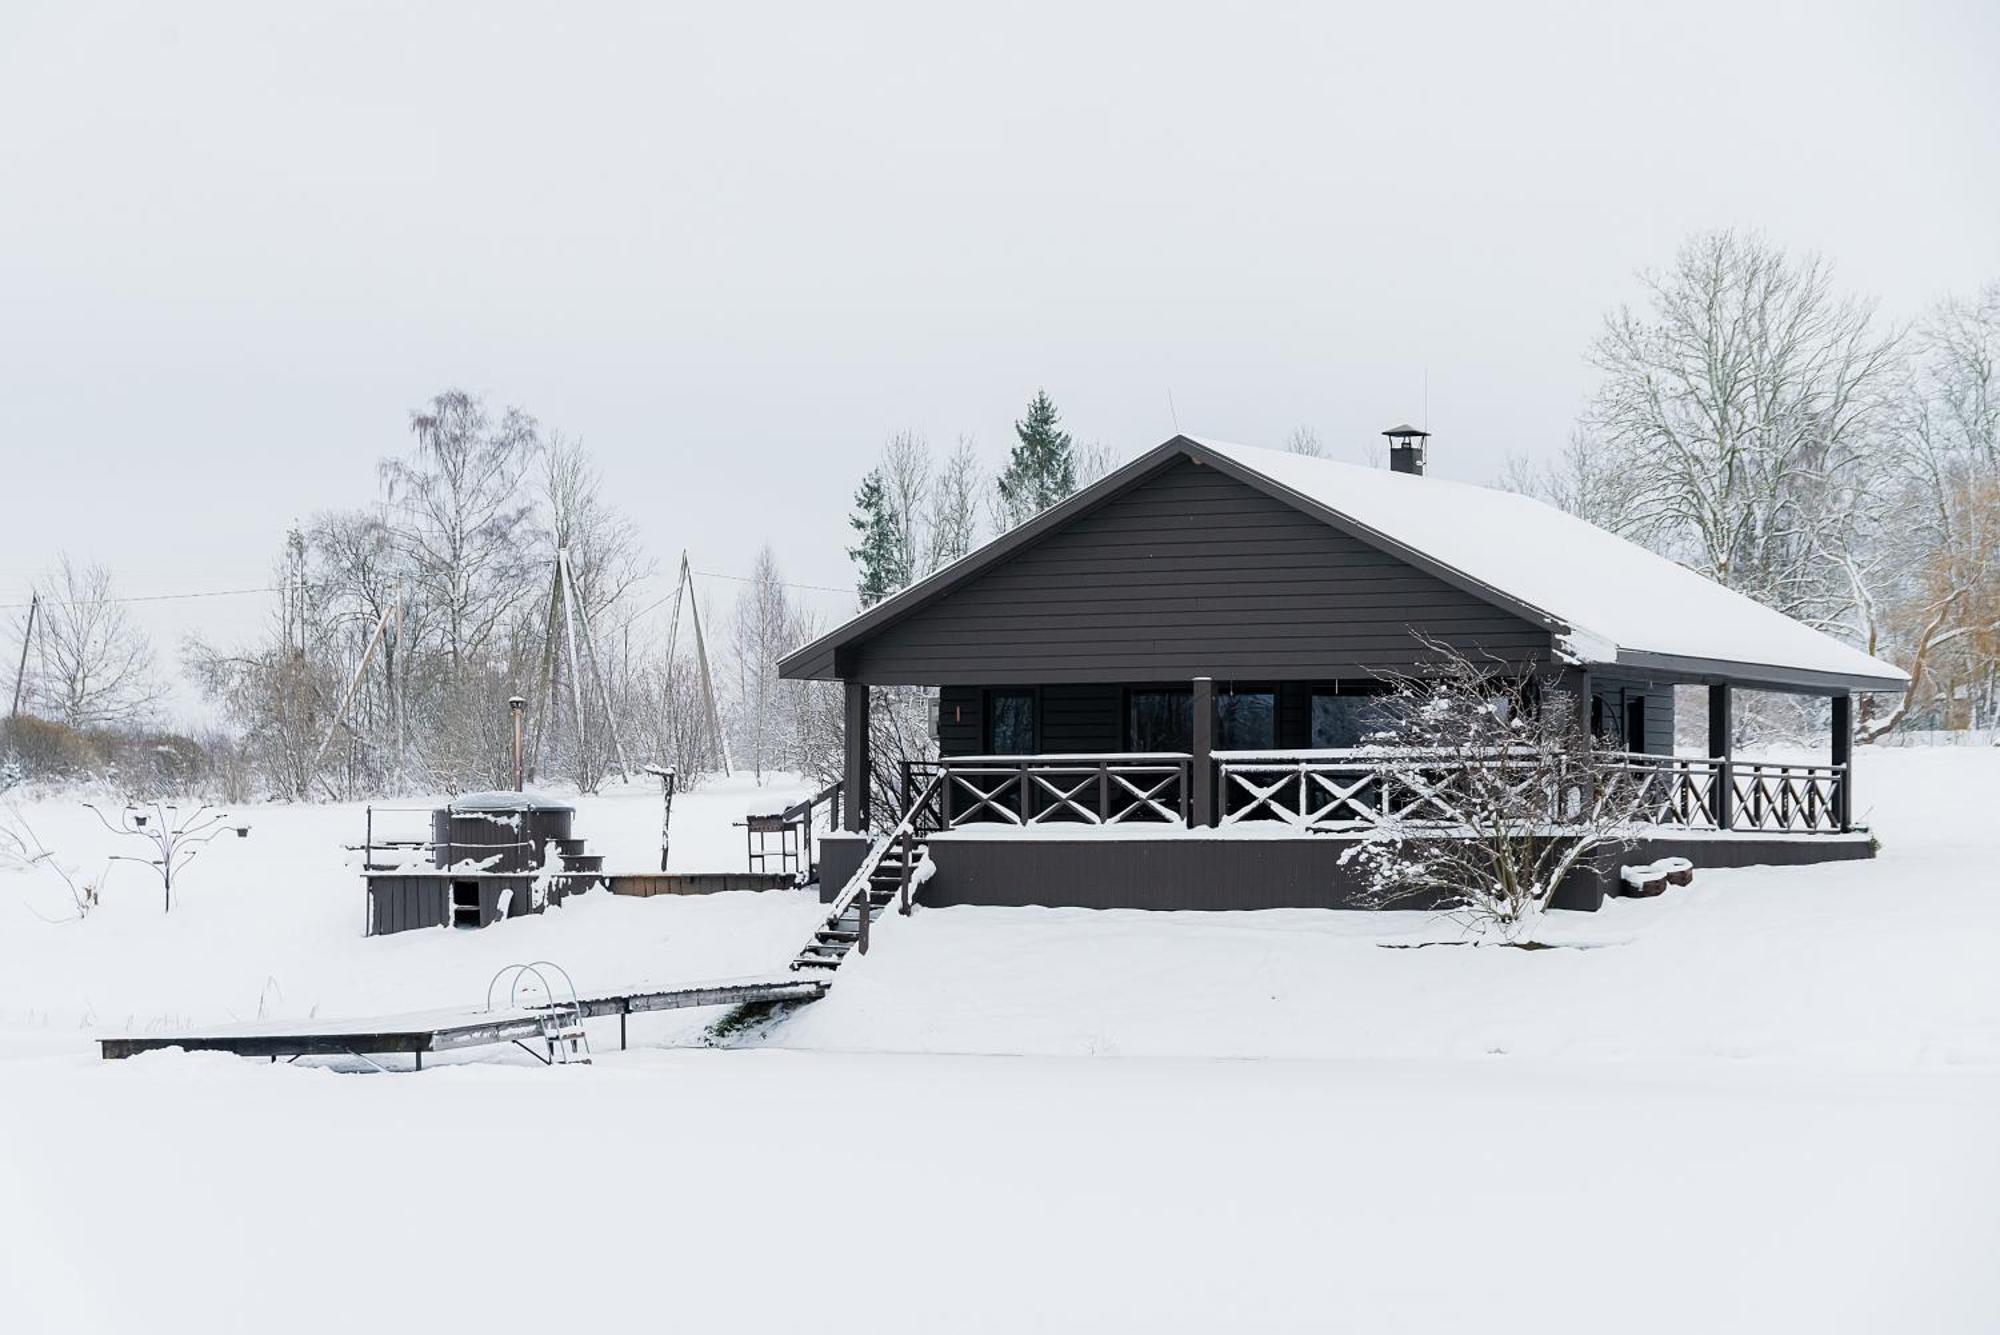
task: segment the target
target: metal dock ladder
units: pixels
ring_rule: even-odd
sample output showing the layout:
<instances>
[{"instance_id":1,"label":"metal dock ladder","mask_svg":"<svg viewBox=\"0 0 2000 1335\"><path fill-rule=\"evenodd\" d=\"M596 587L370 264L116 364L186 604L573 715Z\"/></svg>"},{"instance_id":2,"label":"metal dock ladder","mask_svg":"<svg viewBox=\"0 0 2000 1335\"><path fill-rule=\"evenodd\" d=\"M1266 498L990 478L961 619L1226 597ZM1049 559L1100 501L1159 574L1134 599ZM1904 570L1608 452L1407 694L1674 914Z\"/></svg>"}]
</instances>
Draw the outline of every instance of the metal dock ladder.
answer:
<instances>
[{"instance_id":1,"label":"metal dock ladder","mask_svg":"<svg viewBox=\"0 0 2000 1335\"><path fill-rule=\"evenodd\" d=\"M560 966L545 960L504 966L489 983L485 1009L492 1011L495 991L502 977L509 977L507 1009L529 1009L536 1014L540 1037L547 1052L545 1056L515 1038L512 1042L548 1065L565 1064L589 1064L592 1057L582 1009L571 976ZM564 990L557 992L544 969L559 977Z\"/></svg>"}]
</instances>

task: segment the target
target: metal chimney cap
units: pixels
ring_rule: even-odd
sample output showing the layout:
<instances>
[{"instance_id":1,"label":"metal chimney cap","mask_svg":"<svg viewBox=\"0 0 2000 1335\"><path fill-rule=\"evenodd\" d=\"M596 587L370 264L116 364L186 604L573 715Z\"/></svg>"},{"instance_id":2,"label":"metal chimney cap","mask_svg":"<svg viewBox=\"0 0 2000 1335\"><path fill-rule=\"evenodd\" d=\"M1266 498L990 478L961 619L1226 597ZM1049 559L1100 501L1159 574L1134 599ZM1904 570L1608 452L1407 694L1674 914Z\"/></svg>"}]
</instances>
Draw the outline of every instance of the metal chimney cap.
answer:
<instances>
[{"instance_id":1,"label":"metal chimney cap","mask_svg":"<svg viewBox=\"0 0 2000 1335\"><path fill-rule=\"evenodd\" d=\"M1432 433L1408 424L1401 424L1385 430L1381 434L1394 439L1426 438Z\"/></svg>"}]
</instances>

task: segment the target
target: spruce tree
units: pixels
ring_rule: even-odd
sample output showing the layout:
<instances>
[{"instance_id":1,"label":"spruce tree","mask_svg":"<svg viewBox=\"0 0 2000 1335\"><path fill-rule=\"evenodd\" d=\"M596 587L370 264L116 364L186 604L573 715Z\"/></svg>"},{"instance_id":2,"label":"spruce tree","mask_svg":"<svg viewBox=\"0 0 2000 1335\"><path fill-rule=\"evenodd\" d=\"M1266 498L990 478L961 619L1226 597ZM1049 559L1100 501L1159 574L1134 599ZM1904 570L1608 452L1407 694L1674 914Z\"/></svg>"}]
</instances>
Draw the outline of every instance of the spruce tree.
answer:
<instances>
[{"instance_id":1,"label":"spruce tree","mask_svg":"<svg viewBox=\"0 0 2000 1335\"><path fill-rule=\"evenodd\" d=\"M850 525L861 535L859 545L847 552L859 569L857 588L863 608L871 607L907 585L911 575L904 558L900 522L887 495L879 468L870 471L864 478L855 496L855 511L850 517Z\"/></svg>"},{"instance_id":2,"label":"spruce tree","mask_svg":"<svg viewBox=\"0 0 2000 1335\"><path fill-rule=\"evenodd\" d=\"M1077 488L1075 451L1070 434L1060 429L1058 411L1044 390L1038 390L1025 418L1015 423L1018 441L1011 451L1010 461L997 480L1001 511L1010 529L1073 494Z\"/></svg>"}]
</instances>

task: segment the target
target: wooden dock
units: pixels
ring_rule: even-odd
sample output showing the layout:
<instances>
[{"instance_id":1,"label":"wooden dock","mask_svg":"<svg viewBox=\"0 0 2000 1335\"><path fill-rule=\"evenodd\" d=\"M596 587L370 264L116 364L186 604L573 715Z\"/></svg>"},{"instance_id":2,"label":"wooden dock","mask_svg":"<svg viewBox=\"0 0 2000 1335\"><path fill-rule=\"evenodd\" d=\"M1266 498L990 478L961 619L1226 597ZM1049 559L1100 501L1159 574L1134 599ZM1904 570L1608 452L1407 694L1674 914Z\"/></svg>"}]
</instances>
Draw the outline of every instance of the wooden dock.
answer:
<instances>
[{"instance_id":1,"label":"wooden dock","mask_svg":"<svg viewBox=\"0 0 2000 1335\"><path fill-rule=\"evenodd\" d=\"M810 1001L824 994L830 982L825 977L790 975L718 980L658 988L651 987L579 997L574 1007L522 1007L494 1010L439 1010L351 1020L264 1022L224 1026L177 1035L131 1036L99 1039L104 1059L122 1059L142 1052L176 1048L189 1051L216 1051L270 1059L345 1055L365 1058L375 1054L411 1054L420 1070L424 1055L478 1046L512 1043L542 1037L551 1009L580 1014L583 1018L619 1017L620 1048L624 1048L627 1015L691 1007Z\"/></svg>"}]
</instances>

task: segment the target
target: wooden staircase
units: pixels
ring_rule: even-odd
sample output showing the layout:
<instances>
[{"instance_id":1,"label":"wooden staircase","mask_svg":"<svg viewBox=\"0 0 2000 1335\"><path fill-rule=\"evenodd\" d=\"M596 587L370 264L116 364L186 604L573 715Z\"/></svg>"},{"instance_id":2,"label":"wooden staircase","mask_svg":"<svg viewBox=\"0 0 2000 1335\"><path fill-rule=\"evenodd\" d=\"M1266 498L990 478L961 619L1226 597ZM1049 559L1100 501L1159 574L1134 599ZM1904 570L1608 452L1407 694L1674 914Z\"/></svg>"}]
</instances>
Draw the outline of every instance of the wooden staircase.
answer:
<instances>
[{"instance_id":1,"label":"wooden staircase","mask_svg":"<svg viewBox=\"0 0 2000 1335\"><path fill-rule=\"evenodd\" d=\"M924 876L929 852L920 831L942 779L934 778L912 802L895 828L873 847L851 879L831 903L826 916L790 964L792 971L832 972L852 953L867 953L872 926L893 904L902 916L910 914L913 897Z\"/></svg>"},{"instance_id":2,"label":"wooden staircase","mask_svg":"<svg viewBox=\"0 0 2000 1335\"><path fill-rule=\"evenodd\" d=\"M550 882L551 899L556 902L571 894L583 892L599 884L603 878L604 855L588 853L584 839L571 837L554 840L558 857L558 872Z\"/></svg>"},{"instance_id":3,"label":"wooden staircase","mask_svg":"<svg viewBox=\"0 0 2000 1335\"><path fill-rule=\"evenodd\" d=\"M790 965L793 970L837 968L850 952L860 948L865 954L870 925L900 899L905 899L900 912L908 913L905 891L907 878L915 875L928 851L923 843L912 840L907 845L893 844L885 848L882 858L871 866L865 863L856 880L865 876L865 890L855 894L836 912L831 912Z\"/></svg>"}]
</instances>

